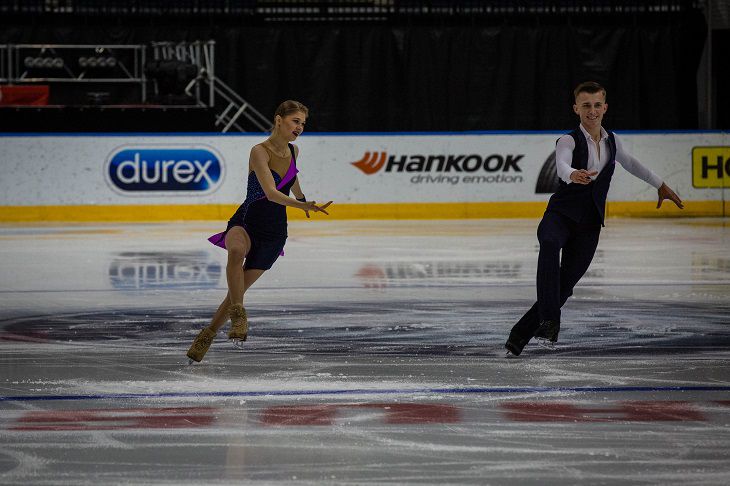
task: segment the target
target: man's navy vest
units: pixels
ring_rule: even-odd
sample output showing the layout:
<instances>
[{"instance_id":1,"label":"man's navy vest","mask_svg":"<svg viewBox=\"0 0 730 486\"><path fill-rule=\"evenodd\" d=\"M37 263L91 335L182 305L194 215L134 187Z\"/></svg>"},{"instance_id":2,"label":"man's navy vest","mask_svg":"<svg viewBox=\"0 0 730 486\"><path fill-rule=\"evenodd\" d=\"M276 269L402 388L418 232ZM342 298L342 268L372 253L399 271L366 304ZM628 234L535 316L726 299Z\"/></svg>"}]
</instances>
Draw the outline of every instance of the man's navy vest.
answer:
<instances>
[{"instance_id":1,"label":"man's navy vest","mask_svg":"<svg viewBox=\"0 0 730 486\"><path fill-rule=\"evenodd\" d=\"M559 181L559 188L549 200L547 210L558 212L577 222L594 222L596 209L602 226L604 221L606 199L615 167L616 146L614 134L609 131L607 142L609 153L609 161L595 180L586 185L574 183L568 184L561 179ZM587 170L587 166L589 154L586 138L580 127L570 133L575 142L571 166L575 169Z\"/></svg>"}]
</instances>

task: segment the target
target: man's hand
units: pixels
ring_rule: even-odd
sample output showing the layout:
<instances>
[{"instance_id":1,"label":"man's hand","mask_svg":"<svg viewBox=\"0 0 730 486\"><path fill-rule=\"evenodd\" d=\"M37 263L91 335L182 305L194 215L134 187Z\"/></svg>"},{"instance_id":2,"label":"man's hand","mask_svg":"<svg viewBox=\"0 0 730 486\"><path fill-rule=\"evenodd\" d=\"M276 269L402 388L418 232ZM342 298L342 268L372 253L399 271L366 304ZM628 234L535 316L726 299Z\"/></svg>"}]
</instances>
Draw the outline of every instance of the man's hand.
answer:
<instances>
[{"instance_id":1,"label":"man's hand","mask_svg":"<svg viewBox=\"0 0 730 486\"><path fill-rule=\"evenodd\" d=\"M664 199L668 199L675 203L678 208L683 209L683 204L681 200L675 192L664 183L663 182L658 191L658 198L657 209L660 208Z\"/></svg>"},{"instance_id":2,"label":"man's hand","mask_svg":"<svg viewBox=\"0 0 730 486\"><path fill-rule=\"evenodd\" d=\"M572 182L579 184L586 185L593 181L590 177L598 175L597 171L590 172L586 170L580 169L582 170L575 170L570 174L570 178Z\"/></svg>"}]
</instances>

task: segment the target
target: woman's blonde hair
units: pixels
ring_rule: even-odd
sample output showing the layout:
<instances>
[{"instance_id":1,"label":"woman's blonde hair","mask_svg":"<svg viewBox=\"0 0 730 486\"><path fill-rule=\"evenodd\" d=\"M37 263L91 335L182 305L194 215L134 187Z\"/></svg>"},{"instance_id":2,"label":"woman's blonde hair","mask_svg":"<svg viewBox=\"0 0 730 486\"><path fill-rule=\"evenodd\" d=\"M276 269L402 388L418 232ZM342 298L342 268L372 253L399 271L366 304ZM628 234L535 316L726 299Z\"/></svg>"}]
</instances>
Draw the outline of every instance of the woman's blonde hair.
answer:
<instances>
[{"instance_id":1,"label":"woman's blonde hair","mask_svg":"<svg viewBox=\"0 0 730 486\"><path fill-rule=\"evenodd\" d=\"M274 120L276 116L280 116L283 118L293 113L298 112L302 112L306 116L308 116L308 109L305 105L300 102L293 100L286 100L279 105L275 112ZM270 130L273 131L275 124L275 120Z\"/></svg>"}]
</instances>

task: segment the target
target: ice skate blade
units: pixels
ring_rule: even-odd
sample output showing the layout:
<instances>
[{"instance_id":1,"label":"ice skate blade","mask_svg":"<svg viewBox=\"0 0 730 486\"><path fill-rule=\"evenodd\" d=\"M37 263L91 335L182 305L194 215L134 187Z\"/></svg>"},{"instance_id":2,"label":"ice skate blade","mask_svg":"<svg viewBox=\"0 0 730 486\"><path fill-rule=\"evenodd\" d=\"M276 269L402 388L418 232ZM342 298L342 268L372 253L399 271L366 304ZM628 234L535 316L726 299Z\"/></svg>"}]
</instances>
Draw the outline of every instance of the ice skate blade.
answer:
<instances>
[{"instance_id":1,"label":"ice skate blade","mask_svg":"<svg viewBox=\"0 0 730 486\"><path fill-rule=\"evenodd\" d=\"M515 354L508 350L507 349L505 356L505 358L510 359L519 359L519 356Z\"/></svg>"},{"instance_id":2,"label":"ice skate blade","mask_svg":"<svg viewBox=\"0 0 730 486\"><path fill-rule=\"evenodd\" d=\"M194 360L190 358L188 358L188 366L192 365L194 362Z\"/></svg>"},{"instance_id":3,"label":"ice skate blade","mask_svg":"<svg viewBox=\"0 0 730 486\"><path fill-rule=\"evenodd\" d=\"M244 343L246 340L246 338L240 339L242 338L235 338L231 340L231 341L234 347L238 349L244 349Z\"/></svg>"},{"instance_id":4,"label":"ice skate blade","mask_svg":"<svg viewBox=\"0 0 730 486\"><path fill-rule=\"evenodd\" d=\"M536 339L536 343L541 347L545 349L554 350L556 349L556 343L545 338L538 337L534 339Z\"/></svg>"}]
</instances>

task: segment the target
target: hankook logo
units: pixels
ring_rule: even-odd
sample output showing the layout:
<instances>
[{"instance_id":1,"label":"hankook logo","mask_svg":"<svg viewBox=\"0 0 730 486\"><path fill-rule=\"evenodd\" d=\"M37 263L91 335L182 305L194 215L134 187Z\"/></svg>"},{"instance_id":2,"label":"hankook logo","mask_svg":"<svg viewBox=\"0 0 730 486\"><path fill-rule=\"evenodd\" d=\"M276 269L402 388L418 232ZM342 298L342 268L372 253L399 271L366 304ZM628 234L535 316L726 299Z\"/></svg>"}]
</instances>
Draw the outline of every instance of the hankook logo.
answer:
<instances>
[{"instance_id":1,"label":"hankook logo","mask_svg":"<svg viewBox=\"0 0 730 486\"><path fill-rule=\"evenodd\" d=\"M557 191L559 187L559 178L557 174L556 163L556 152L553 150L544 163L540 171L536 184L535 193L538 194L551 194Z\"/></svg>"},{"instance_id":2,"label":"hankook logo","mask_svg":"<svg viewBox=\"0 0 730 486\"><path fill-rule=\"evenodd\" d=\"M519 164L523 158L524 154L492 154L488 155L472 154L444 154L432 155L420 154L390 155L384 151L366 151L361 159L351 164L368 176L378 173L405 173L412 174L411 182L415 184L420 183L510 183L523 182L522 170Z\"/></svg>"},{"instance_id":3,"label":"hankook logo","mask_svg":"<svg viewBox=\"0 0 730 486\"><path fill-rule=\"evenodd\" d=\"M394 155L388 156L386 152L368 152L359 161L350 163L368 175L375 174L384 167L384 172L475 172L482 171L490 173L499 172L522 172L518 162L525 156L511 154L505 155L495 154L484 156L478 154L460 155L404 155L398 156Z\"/></svg>"}]
</instances>

